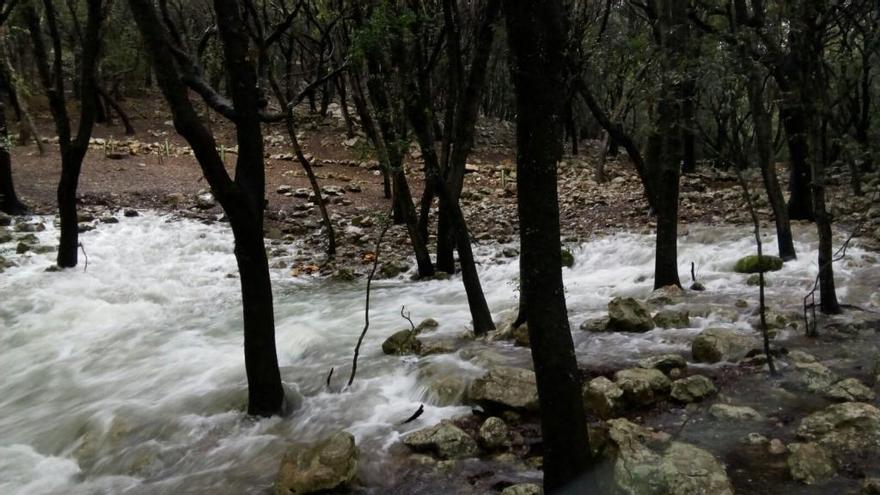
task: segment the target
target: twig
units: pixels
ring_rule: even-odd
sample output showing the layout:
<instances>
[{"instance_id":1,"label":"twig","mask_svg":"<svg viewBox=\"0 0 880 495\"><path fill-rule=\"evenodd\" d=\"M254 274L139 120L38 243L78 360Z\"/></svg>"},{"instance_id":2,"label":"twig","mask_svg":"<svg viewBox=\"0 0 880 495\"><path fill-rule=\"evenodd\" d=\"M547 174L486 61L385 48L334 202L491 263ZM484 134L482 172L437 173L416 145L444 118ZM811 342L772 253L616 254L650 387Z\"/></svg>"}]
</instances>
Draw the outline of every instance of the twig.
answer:
<instances>
[{"instance_id":1,"label":"twig","mask_svg":"<svg viewBox=\"0 0 880 495\"><path fill-rule=\"evenodd\" d=\"M88 260L88 256L85 249L83 244L79 241L78 245L81 250L83 254L85 259L84 268L84 272L88 271L87 270L89 261Z\"/></svg>"},{"instance_id":2,"label":"twig","mask_svg":"<svg viewBox=\"0 0 880 495\"><path fill-rule=\"evenodd\" d=\"M748 186L740 170L736 169L737 176L743 191L754 226L754 233L757 245L759 282L759 299L760 329L762 334L764 351L767 361L769 369L771 375L776 375L776 371L772 355L770 351L769 336L766 319L764 265L762 246L760 235L760 222Z\"/></svg>"},{"instance_id":3,"label":"twig","mask_svg":"<svg viewBox=\"0 0 880 495\"><path fill-rule=\"evenodd\" d=\"M803 313L805 325L805 332L807 337L814 337L818 336L816 310L815 293L819 287L820 277L823 270L828 266L843 259L846 255L847 250L852 239L861 229L869 217L866 212L862 217L859 222L828 262L820 267L814 281L812 289L805 296L803 300ZM874 204L880 197L880 189L877 189L874 194L869 204ZM810 313L812 316L812 324L809 317Z\"/></svg>"},{"instance_id":4,"label":"twig","mask_svg":"<svg viewBox=\"0 0 880 495\"><path fill-rule=\"evenodd\" d=\"M382 240L390 227L392 223L390 219L393 217L393 209L389 213L385 220L384 225L377 240L372 268L367 280L365 306L365 324L357 342L354 352L351 373L347 384L347 388L351 386L356 375L358 358L361 345L369 327L370 290L372 281L378 266L379 257Z\"/></svg>"},{"instance_id":5,"label":"twig","mask_svg":"<svg viewBox=\"0 0 880 495\"><path fill-rule=\"evenodd\" d=\"M695 262L691 262L691 269L690 271L693 283L696 283L695 272Z\"/></svg>"},{"instance_id":6,"label":"twig","mask_svg":"<svg viewBox=\"0 0 880 495\"><path fill-rule=\"evenodd\" d=\"M407 424L414 421L422 415L424 411L424 405L420 404L419 408L407 419L401 423L401 425L406 424Z\"/></svg>"},{"instance_id":7,"label":"twig","mask_svg":"<svg viewBox=\"0 0 880 495\"><path fill-rule=\"evenodd\" d=\"M405 319L410 323L412 332L413 331L415 331L415 325L414 325L409 312L404 313L405 307L405 305L401 307L400 316Z\"/></svg>"}]
</instances>

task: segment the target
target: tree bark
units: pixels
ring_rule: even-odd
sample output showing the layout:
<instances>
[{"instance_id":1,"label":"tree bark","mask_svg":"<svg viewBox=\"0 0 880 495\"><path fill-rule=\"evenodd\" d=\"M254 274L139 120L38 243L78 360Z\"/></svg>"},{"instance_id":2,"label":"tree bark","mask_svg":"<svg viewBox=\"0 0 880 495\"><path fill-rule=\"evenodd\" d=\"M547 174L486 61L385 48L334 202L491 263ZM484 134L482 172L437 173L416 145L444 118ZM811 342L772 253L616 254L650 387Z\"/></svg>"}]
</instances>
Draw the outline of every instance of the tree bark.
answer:
<instances>
[{"instance_id":1,"label":"tree bark","mask_svg":"<svg viewBox=\"0 0 880 495\"><path fill-rule=\"evenodd\" d=\"M567 314L561 268L560 231L556 168L562 152L563 98L565 92L563 77L565 34L563 5L559 0L523 2L504 0L510 49L514 60L511 70L516 90L517 132L518 211L520 220L522 292L529 304L526 315L540 403L544 454L544 490L548 493L567 490L571 493L600 493L593 478L586 473L592 462L580 381Z\"/></svg>"},{"instance_id":2,"label":"tree bark","mask_svg":"<svg viewBox=\"0 0 880 495\"><path fill-rule=\"evenodd\" d=\"M0 196L2 196L2 201L0 201L0 211L12 215L24 214L28 208L20 201L15 191L11 165L10 149L12 145L8 133L5 105L0 98Z\"/></svg>"}]
</instances>

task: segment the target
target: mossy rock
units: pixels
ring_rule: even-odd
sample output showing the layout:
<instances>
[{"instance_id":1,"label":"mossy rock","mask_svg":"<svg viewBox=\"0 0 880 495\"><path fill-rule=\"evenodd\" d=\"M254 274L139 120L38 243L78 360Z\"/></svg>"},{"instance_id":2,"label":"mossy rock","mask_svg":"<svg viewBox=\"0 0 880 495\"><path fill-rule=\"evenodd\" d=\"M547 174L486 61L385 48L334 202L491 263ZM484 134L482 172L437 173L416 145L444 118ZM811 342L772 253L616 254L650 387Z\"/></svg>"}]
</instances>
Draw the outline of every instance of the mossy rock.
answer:
<instances>
[{"instance_id":1,"label":"mossy rock","mask_svg":"<svg viewBox=\"0 0 880 495\"><path fill-rule=\"evenodd\" d=\"M561 251L561 266L563 267L572 268L574 264L575 260L573 255L569 249L563 248Z\"/></svg>"},{"instance_id":2,"label":"mossy rock","mask_svg":"<svg viewBox=\"0 0 880 495\"><path fill-rule=\"evenodd\" d=\"M738 273L747 273L747 274L772 271L777 271L781 269L783 265L783 260L777 256L764 255L759 258L757 255L749 255L738 260L734 267L734 271Z\"/></svg>"}]
</instances>

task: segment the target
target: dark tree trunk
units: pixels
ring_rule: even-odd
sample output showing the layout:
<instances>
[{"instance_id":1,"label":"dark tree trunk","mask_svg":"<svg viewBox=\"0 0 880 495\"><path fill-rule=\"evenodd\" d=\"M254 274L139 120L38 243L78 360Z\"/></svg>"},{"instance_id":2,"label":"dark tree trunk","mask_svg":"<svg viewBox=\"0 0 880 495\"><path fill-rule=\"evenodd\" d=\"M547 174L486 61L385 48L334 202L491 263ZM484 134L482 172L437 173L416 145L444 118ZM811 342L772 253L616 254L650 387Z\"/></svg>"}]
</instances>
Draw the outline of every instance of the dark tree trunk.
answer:
<instances>
[{"instance_id":1,"label":"dark tree trunk","mask_svg":"<svg viewBox=\"0 0 880 495\"><path fill-rule=\"evenodd\" d=\"M810 188L810 168L808 162L808 155L807 130L805 126L806 117L801 107L788 101L791 97L786 95L780 103L780 116L784 125L789 152L790 170L788 211L789 219L815 221Z\"/></svg>"},{"instance_id":2,"label":"dark tree trunk","mask_svg":"<svg viewBox=\"0 0 880 495\"><path fill-rule=\"evenodd\" d=\"M557 0L522 2L507 0L504 2L510 50L515 61L511 69L516 90L517 124L518 211L520 220L522 293L528 302L527 321L541 409L541 421L544 452L544 489L546 493L601 493L587 472L592 462L580 381L567 314L562 280L556 167L562 152L563 97L565 90L563 80L565 29L562 2Z\"/></svg>"},{"instance_id":3,"label":"dark tree trunk","mask_svg":"<svg viewBox=\"0 0 880 495\"><path fill-rule=\"evenodd\" d=\"M692 79L688 79L682 83L683 98L682 107L683 118L682 133L683 150L682 167L682 172L688 174L696 172L696 157L695 144L696 114L695 110L696 104L696 81Z\"/></svg>"},{"instance_id":4,"label":"dark tree trunk","mask_svg":"<svg viewBox=\"0 0 880 495\"><path fill-rule=\"evenodd\" d=\"M8 133L5 106L0 98L0 196L2 196L2 201L0 201L0 211L12 215L24 214L28 209L18 198L15 191L13 178L12 174L10 152L11 142Z\"/></svg>"},{"instance_id":5,"label":"dark tree trunk","mask_svg":"<svg viewBox=\"0 0 880 495\"><path fill-rule=\"evenodd\" d=\"M97 90L104 101L106 101L108 106L112 108L119 116L123 123L125 130L125 134L130 136L135 134L135 130L132 125L129 117L120 104L107 93L102 87L98 86Z\"/></svg>"},{"instance_id":6,"label":"dark tree trunk","mask_svg":"<svg viewBox=\"0 0 880 495\"><path fill-rule=\"evenodd\" d=\"M754 124L754 140L763 180L768 197L768 201L773 212L776 230L779 255L783 260L794 260L796 256L788 214L782 191L777 178L773 157L772 128L772 117L764 104L763 78L758 68L752 65L749 69L748 84L748 98Z\"/></svg>"},{"instance_id":7,"label":"dark tree trunk","mask_svg":"<svg viewBox=\"0 0 880 495\"><path fill-rule=\"evenodd\" d=\"M272 294L263 234L263 218L265 187L262 134L258 113L258 98L255 71L248 57L248 43L236 2L232 0L215 0L214 5L225 62L234 81L230 86L235 112L234 121L239 152L234 180L230 177L220 156L213 136L200 119L188 97L188 90L174 64L162 63L163 55L170 52L169 37L162 26L151 0L128 0L154 66L158 83L171 109L175 128L189 143L213 192L228 216L235 240L235 254L239 270L242 293L245 363L248 382L248 414L266 416L284 413L285 404L275 344Z\"/></svg>"}]
</instances>

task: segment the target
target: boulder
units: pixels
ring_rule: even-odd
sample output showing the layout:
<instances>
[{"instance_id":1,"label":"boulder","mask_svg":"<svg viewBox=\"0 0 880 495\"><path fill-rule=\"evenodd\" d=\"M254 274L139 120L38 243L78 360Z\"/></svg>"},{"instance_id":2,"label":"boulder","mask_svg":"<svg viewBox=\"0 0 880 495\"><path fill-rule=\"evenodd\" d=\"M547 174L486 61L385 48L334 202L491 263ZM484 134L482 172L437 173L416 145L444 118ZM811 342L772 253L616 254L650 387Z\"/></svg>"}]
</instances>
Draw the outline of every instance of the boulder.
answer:
<instances>
[{"instance_id":1,"label":"boulder","mask_svg":"<svg viewBox=\"0 0 880 495\"><path fill-rule=\"evenodd\" d=\"M827 449L834 455L845 458L855 454L863 456L867 454L866 450L876 451L880 446L880 410L870 404L859 402L847 402L829 406L825 409L812 414L803 419L797 429L797 435L806 441L814 442Z\"/></svg>"},{"instance_id":2,"label":"boulder","mask_svg":"<svg viewBox=\"0 0 880 495\"><path fill-rule=\"evenodd\" d=\"M820 392L831 387L838 379L835 373L825 366L818 362L794 362L794 368L798 375L798 381L810 391L816 392Z\"/></svg>"},{"instance_id":3,"label":"boulder","mask_svg":"<svg viewBox=\"0 0 880 495\"><path fill-rule=\"evenodd\" d=\"M647 303L657 306L671 305L680 303L684 299L685 293L683 289L675 285L668 285L655 290L651 294L647 299Z\"/></svg>"},{"instance_id":4,"label":"boulder","mask_svg":"<svg viewBox=\"0 0 880 495\"><path fill-rule=\"evenodd\" d=\"M608 311L609 317L608 328L615 330L633 332L644 332L653 329L655 326L647 306L643 303L632 298L628 298L615 297L608 305Z\"/></svg>"},{"instance_id":5,"label":"boulder","mask_svg":"<svg viewBox=\"0 0 880 495\"><path fill-rule=\"evenodd\" d=\"M753 408L746 406L737 406L726 404L716 403L711 406L709 410L709 415L718 420L747 421L758 421L763 419L763 416Z\"/></svg>"},{"instance_id":6,"label":"boulder","mask_svg":"<svg viewBox=\"0 0 880 495\"><path fill-rule=\"evenodd\" d=\"M210 192L204 191L197 194L195 199L196 207L205 210L210 209L216 206L216 201L213 195Z\"/></svg>"},{"instance_id":7,"label":"boulder","mask_svg":"<svg viewBox=\"0 0 880 495\"><path fill-rule=\"evenodd\" d=\"M757 343L756 339L738 333L734 330L722 328L710 328L701 332L692 343L692 358L699 363L714 363L722 361L737 361L745 356Z\"/></svg>"},{"instance_id":8,"label":"boulder","mask_svg":"<svg viewBox=\"0 0 880 495\"><path fill-rule=\"evenodd\" d=\"M529 335L528 324L524 323L514 329L512 334L515 345L521 347L530 347L530 339Z\"/></svg>"},{"instance_id":9,"label":"boulder","mask_svg":"<svg viewBox=\"0 0 880 495\"><path fill-rule=\"evenodd\" d=\"M500 418L492 416L486 419L481 426L478 433L478 439L480 444L486 449L491 451L505 448L510 445L509 436L509 430L507 424Z\"/></svg>"},{"instance_id":10,"label":"boulder","mask_svg":"<svg viewBox=\"0 0 880 495\"><path fill-rule=\"evenodd\" d=\"M610 380L604 377L598 377L591 380L583 386L583 397L585 409L601 419L607 419L617 416L622 410L623 390Z\"/></svg>"},{"instance_id":11,"label":"boulder","mask_svg":"<svg viewBox=\"0 0 880 495\"><path fill-rule=\"evenodd\" d=\"M437 425L410 433L403 437L403 443L417 452L430 452L442 459L462 459L476 456L479 450L476 441L465 432L448 420L444 420Z\"/></svg>"},{"instance_id":12,"label":"boulder","mask_svg":"<svg viewBox=\"0 0 880 495\"><path fill-rule=\"evenodd\" d=\"M779 257L768 255L764 255L760 258L756 255L750 255L739 259L734 266L734 272L741 273L751 274L760 272L777 271L781 269L783 265L783 260Z\"/></svg>"},{"instance_id":13,"label":"boulder","mask_svg":"<svg viewBox=\"0 0 880 495\"><path fill-rule=\"evenodd\" d=\"M356 474L358 453L353 436L347 432L341 431L314 444L293 446L284 455L275 486L275 494L280 495L317 493L338 489L351 483Z\"/></svg>"},{"instance_id":14,"label":"boulder","mask_svg":"<svg viewBox=\"0 0 880 495\"><path fill-rule=\"evenodd\" d=\"M799 444L795 443L790 446L791 454L787 460L789 471L793 479L808 484L815 484L821 482L834 475L835 471L834 461L825 449L814 443L805 443Z\"/></svg>"},{"instance_id":15,"label":"boulder","mask_svg":"<svg viewBox=\"0 0 880 495\"><path fill-rule=\"evenodd\" d=\"M437 354L446 354L455 352L457 347L455 339L438 339L425 340L420 340L421 344L417 353L421 356L425 356Z\"/></svg>"},{"instance_id":16,"label":"boulder","mask_svg":"<svg viewBox=\"0 0 880 495\"><path fill-rule=\"evenodd\" d=\"M662 372L656 369L631 368L615 372L615 383L623 392L623 399L625 403L634 407L640 407L649 405L662 398L669 393L671 382Z\"/></svg>"},{"instance_id":17,"label":"boulder","mask_svg":"<svg viewBox=\"0 0 880 495\"><path fill-rule=\"evenodd\" d=\"M446 406L460 404L467 391L469 383L465 378L454 375L450 375L436 378L427 385L427 398L429 403L441 406Z\"/></svg>"},{"instance_id":18,"label":"boulder","mask_svg":"<svg viewBox=\"0 0 880 495\"><path fill-rule=\"evenodd\" d=\"M609 330L608 326L609 320L606 316L606 318L591 319L583 322L579 327L582 331L597 332L604 332Z\"/></svg>"},{"instance_id":19,"label":"boulder","mask_svg":"<svg viewBox=\"0 0 880 495\"><path fill-rule=\"evenodd\" d=\"M382 349L385 354L394 355L402 355L419 354L421 350L422 344L411 330L400 330L389 337L382 343Z\"/></svg>"},{"instance_id":20,"label":"boulder","mask_svg":"<svg viewBox=\"0 0 880 495\"><path fill-rule=\"evenodd\" d=\"M513 409L538 410L539 406L535 374L531 370L520 368L502 366L491 369L483 376L475 380L472 384L469 391L469 398L474 402L491 407Z\"/></svg>"},{"instance_id":21,"label":"boulder","mask_svg":"<svg viewBox=\"0 0 880 495\"><path fill-rule=\"evenodd\" d=\"M677 329L686 328L690 327L689 312L684 310L663 310L654 315L653 320L656 325L661 328L668 329L672 328Z\"/></svg>"},{"instance_id":22,"label":"boulder","mask_svg":"<svg viewBox=\"0 0 880 495\"><path fill-rule=\"evenodd\" d=\"M628 495L733 495L733 490L723 465L708 452L693 445L669 440L669 435L657 434L621 418L609 421L609 439L616 447L616 457L614 465L614 482L621 493Z\"/></svg>"},{"instance_id":23,"label":"boulder","mask_svg":"<svg viewBox=\"0 0 880 495\"><path fill-rule=\"evenodd\" d=\"M699 402L717 393L717 389L711 379L701 375L695 375L674 381L671 386L671 390L670 394L672 398L680 402L686 403Z\"/></svg>"},{"instance_id":24,"label":"boulder","mask_svg":"<svg viewBox=\"0 0 880 495\"><path fill-rule=\"evenodd\" d=\"M847 378L839 381L830 386L823 391L823 395L830 400L842 402L869 402L875 400L875 395L872 390L857 379L853 378Z\"/></svg>"},{"instance_id":25,"label":"boulder","mask_svg":"<svg viewBox=\"0 0 880 495\"><path fill-rule=\"evenodd\" d=\"M668 375L673 369L683 370L687 367L687 363L684 357L677 354L664 354L641 359L638 363L640 368L653 369L657 369Z\"/></svg>"},{"instance_id":26,"label":"boulder","mask_svg":"<svg viewBox=\"0 0 880 495\"><path fill-rule=\"evenodd\" d=\"M434 329L438 327L439 323L435 319L431 318L426 319L421 321L415 328L414 333L419 334L425 331L429 331Z\"/></svg>"},{"instance_id":27,"label":"boulder","mask_svg":"<svg viewBox=\"0 0 880 495\"><path fill-rule=\"evenodd\" d=\"M530 483L522 483L506 487L501 493L501 495L543 495L543 489L538 484Z\"/></svg>"}]
</instances>

